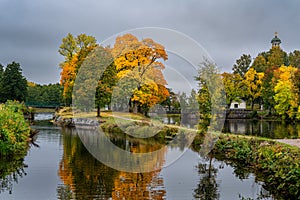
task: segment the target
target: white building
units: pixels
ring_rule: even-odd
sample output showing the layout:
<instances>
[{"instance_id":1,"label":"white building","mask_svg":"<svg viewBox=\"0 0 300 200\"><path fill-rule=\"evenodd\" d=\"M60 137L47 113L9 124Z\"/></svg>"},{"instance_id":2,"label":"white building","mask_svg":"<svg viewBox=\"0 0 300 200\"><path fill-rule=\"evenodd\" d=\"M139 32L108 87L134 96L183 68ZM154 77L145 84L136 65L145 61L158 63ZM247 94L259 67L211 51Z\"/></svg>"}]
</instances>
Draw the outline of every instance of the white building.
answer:
<instances>
[{"instance_id":1,"label":"white building","mask_svg":"<svg viewBox=\"0 0 300 200\"><path fill-rule=\"evenodd\" d=\"M245 101L241 99L238 101L240 102L236 101L232 101L231 106L230 104L230 109L246 109L246 101Z\"/></svg>"}]
</instances>

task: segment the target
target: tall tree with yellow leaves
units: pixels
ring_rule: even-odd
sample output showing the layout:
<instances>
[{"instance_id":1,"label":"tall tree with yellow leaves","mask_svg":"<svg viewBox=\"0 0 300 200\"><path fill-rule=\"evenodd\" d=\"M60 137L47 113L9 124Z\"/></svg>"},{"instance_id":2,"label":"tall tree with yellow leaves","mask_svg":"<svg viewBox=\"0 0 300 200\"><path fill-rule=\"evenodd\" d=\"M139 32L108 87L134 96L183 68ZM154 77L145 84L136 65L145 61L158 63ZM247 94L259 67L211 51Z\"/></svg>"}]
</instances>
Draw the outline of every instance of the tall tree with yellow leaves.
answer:
<instances>
[{"instance_id":1,"label":"tall tree with yellow leaves","mask_svg":"<svg viewBox=\"0 0 300 200\"><path fill-rule=\"evenodd\" d=\"M158 43L149 38L144 39L140 41L138 38L131 34L125 34L125 35L117 37L112 52L115 59L115 63L117 72L117 77L120 79L128 79L128 82L134 82L136 87L132 88L130 101L131 107L134 113L141 112L145 112L146 114L148 108L157 103L163 102L169 95L169 93L165 86L167 84L162 73L164 65L160 60L167 60L168 57L164 47Z\"/></svg>"},{"instance_id":2,"label":"tall tree with yellow leaves","mask_svg":"<svg viewBox=\"0 0 300 200\"><path fill-rule=\"evenodd\" d=\"M255 100L257 100L260 96L261 98L262 91L262 87L264 74L263 72L259 73L253 68L251 68L246 72L245 76L245 80L244 78L243 82L246 88L245 93L245 97L249 100L251 105L251 109L253 110Z\"/></svg>"},{"instance_id":3,"label":"tall tree with yellow leaves","mask_svg":"<svg viewBox=\"0 0 300 200\"><path fill-rule=\"evenodd\" d=\"M63 95L66 105L70 105L72 102L72 92L77 73L82 63L86 57L97 45L96 40L93 36L89 36L85 34L80 34L76 37L69 33L66 37L62 39L62 43L59 48L58 52L63 56L65 60L59 64L62 70L61 74L61 78L60 82L64 89L63 91Z\"/></svg>"},{"instance_id":4,"label":"tall tree with yellow leaves","mask_svg":"<svg viewBox=\"0 0 300 200\"><path fill-rule=\"evenodd\" d=\"M297 89L294 83L293 84L293 79L297 70L297 68L290 66L286 66L282 65L279 69L279 78L276 85L274 89L275 93L275 94L274 98L276 103L275 108L276 112L284 119L289 118L294 120L297 116L297 112L299 112L298 107L299 107L298 103L299 95L297 91Z\"/></svg>"}]
</instances>

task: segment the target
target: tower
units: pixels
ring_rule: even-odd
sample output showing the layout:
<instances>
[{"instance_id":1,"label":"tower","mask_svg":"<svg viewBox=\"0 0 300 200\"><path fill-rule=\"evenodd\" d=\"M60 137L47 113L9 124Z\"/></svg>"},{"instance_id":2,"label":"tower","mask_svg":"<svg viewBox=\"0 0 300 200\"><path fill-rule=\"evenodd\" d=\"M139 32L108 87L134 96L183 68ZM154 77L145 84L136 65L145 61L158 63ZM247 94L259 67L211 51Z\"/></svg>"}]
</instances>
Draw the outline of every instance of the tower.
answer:
<instances>
[{"instance_id":1,"label":"tower","mask_svg":"<svg viewBox=\"0 0 300 200\"><path fill-rule=\"evenodd\" d=\"M278 37L278 33L276 31L275 33L275 37L271 40L272 46L273 47L277 47L278 46L279 48L281 41Z\"/></svg>"}]
</instances>

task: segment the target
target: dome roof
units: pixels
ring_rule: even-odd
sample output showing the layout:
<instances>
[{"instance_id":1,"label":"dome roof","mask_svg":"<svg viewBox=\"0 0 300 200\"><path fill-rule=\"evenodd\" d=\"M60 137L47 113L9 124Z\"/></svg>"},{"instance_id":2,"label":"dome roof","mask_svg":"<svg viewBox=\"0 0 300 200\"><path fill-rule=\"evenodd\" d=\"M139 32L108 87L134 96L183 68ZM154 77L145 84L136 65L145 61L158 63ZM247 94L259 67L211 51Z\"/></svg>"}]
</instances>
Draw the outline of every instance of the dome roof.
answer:
<instances>
[{"instance_id":1,"label":"dome roof","mask_svg":"<svg viewBox=\"0 0 300 200\"><path fill-rule=\"evenodd\" d=\"M281 43L281 41L276 35L271 41L271 43L277 42Z\"/></svg>"},{"instance_id":2,"label":"dome roof","mask_svg":"<svg viewBox=\"0 0 300 200\"><path fill-rule=\"evenodd\" d=\"M281 42L281 41L278 37L277 35L279 34L276 32L275 31L275 36L271 41L272 44L280 44Z\"/></svg>"}]
</instances>

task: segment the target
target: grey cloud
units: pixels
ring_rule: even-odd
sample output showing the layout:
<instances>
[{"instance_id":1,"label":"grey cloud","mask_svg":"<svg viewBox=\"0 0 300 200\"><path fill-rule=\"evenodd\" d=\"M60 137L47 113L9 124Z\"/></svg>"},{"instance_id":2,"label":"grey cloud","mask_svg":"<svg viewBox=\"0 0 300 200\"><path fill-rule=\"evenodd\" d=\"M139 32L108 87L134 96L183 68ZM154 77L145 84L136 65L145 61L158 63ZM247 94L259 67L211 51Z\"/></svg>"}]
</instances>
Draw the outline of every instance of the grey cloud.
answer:
<instances>
[{"instance_id":1,"label":"grey cloud","mask_svg":"<svg viewBox=\"0 0 300 200\"><path fill-rule=\"evenodd\" d=\"M58 82L60 73L58 65L63 58L58 55L57 51L62 39L69 32L75 35L80 33L84 33L95 36L99 42L119 32L129 29L140 27L150 26L170 28L187 34L203 45L217 64L225 70L229 71L237 58L244 53L250 53L253 58L260 52L270 49L270 42L275 31L279 31L279 37L283 40L282 47L287 51L299 49L300 43L299 35L300 15L298 10L300 2L296 0L285 1L275 0L260 1L256 0L249 1L245 0L236 1L232 0L224 1L212 0L208 1L190 0L185 1L177 0L154 1L154 0L143 1L131 0L127 1L113 0L100 1L96 0L81 1L77 0L42 0L1 0L0 5L0 63L5 64L14 60L21 63L24 73L31 80L41 83Z\"/></svg>"}]
</instances>

